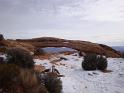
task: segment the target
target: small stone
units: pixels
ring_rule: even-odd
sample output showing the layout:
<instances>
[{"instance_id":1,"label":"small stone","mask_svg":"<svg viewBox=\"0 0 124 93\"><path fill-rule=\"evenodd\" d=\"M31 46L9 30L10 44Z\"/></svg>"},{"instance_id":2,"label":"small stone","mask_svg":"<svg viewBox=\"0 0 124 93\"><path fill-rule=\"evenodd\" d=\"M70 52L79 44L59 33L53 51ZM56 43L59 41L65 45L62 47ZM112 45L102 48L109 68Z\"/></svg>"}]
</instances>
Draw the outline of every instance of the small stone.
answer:
<instances>
[{"instance_id":1,"label":"small stone","mask_svg":"<svg viewBox=\"0 0 124 93\"><path fill-rule=\"evenodd\" d=\"M98 73L94 72L93 73L93 74L98 75L100 75Z\"/></svg>"},{"instance_id":2,"label":"small stone","mask_svg":"<svg viewBox=\"0 0 124 93\"><path fill-rule=\"evenodd\" d=\"M88 73L88 75L93 76L91 73Z\"/></svg>"},{"instance_id":3,"label":"small stone","mask_svg":"<svg viewBox=\"0 0 124 93\"><path fill-rule=\"evenodd\" d=\"M120 73L119 72L119 76L122 76L124 74Z\"/></svg>"}]
</instances>

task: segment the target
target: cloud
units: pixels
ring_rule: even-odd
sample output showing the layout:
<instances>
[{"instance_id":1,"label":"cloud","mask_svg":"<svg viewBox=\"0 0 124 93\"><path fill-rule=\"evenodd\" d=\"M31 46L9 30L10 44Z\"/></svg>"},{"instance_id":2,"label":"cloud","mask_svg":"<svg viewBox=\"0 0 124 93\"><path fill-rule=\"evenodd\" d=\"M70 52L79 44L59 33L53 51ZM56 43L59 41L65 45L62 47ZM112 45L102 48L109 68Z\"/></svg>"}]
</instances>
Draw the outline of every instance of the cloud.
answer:
<instances>
[{"instance_id":1,"label":"cloud","mask_svg":"<svg viewBox=\"0 0 124 93\"><path fill-rule=\"evenodd\" d=\"M109 40L114 41L124 41L122 34L124 28L123 23L124 25L124 0L0 0L0 33L4 33L7 37L12 38L20 38L44 36L52 36L70 39L76 39L87 40L95 42L109 42ZM105 35L107 37L102 37Z\"/></svg>"},{"instance_id":2,"label":"cloud","mask_svg":"<svg viewBox=\"0 0 124 93\"><path fill-rule=\"evenodd\" d=\"M73 3L73 5L68 6L64 5L66 6L60 6L60 13L64 16L74 17L76 16L82 20L87 20L102 21L119 21L124 20L124 1L122 0L91 0L93 1L89 0L78 0L77 2Z\"/></svg>"},{"instance_id":3,"label":"cloud","mask_svg":"<svg viewBox=\"0 0 124 93\"><path fill-rule=\"evenodd\" d=\"M86 14L87 14L87 17L86 18L90 20L94 20L105 21L117 21L124 20L124 11L121 10L124 10L124 1L122 0L99 0L99 1L93 4L89 9Z\"/></svg>"},{"instance_id":4,"label":"cloud","mask_svg":"<svg viewBox=\"0 0 124 93\"><path fill-rule=\"evenodd\" d=\"M64 0L66 1L60 0L0 0L0 12L14 14L29 14L27 13L36 14L44 14L51 15L51 14L60 16L65 17L77 17L77 19L80 18L82 20L87 20L104 21L117 21L124 20L124 1L122 0Z\"/></svg>"}]
</instances>

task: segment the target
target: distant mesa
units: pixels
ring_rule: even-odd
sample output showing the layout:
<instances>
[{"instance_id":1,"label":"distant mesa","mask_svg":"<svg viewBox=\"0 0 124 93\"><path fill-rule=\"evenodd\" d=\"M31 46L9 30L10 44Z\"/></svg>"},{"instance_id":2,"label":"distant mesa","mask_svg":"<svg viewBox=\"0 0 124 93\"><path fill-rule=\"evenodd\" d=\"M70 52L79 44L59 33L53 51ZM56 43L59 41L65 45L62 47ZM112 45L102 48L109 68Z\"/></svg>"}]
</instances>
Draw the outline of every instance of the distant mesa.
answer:
<instances>
[{"instance_id":1,"label":"distant mesa","mask_svg":"<svg viewBox=\"0 0 124 93\"><path fill-rule=\"evenodd\" d=\"M118 51L123 52L124 52L124 46L112 46L112 48Z\"/></svg>"},{"instance_id":2,"label":"distant mesa","mask_svg":"<svg viewBox=\"0 0 124 93\"><path fill-rule=\"evenodd\" d=\"M95 43L90 42L86 41L74 40L70 40L62 39L51 37L41 37L41 38L25 39L9 40L4 40L4 42L0 41L0 46L3 43L6 47L10 48L11 47L19 47L24 49L32 53L35 53L33 52L37 50L36 49L44 48L49 47L65 47L73 49L79 51L87 53L94 53L107 56L108 57L121 57L121 53L106 45Z\"/></svg>"}]
</instances>

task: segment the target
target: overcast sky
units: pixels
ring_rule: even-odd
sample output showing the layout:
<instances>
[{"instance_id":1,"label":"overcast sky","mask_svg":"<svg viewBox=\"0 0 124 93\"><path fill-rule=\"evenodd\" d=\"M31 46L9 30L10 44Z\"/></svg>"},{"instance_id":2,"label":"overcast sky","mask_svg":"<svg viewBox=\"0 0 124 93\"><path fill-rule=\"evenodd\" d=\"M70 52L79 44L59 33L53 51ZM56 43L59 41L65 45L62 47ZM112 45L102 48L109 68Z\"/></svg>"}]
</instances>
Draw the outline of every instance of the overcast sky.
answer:
<instances>
[{"instance_id":1,"label":"overcast sky","mask_svg":"<svg viewBox=\"0 0 124 93\"><path fill-rule=\"evenodd\" d=\"M20 38L29 38L47 36L51 37L56 37L70 39L76 39L89 41L108 44L111 45L124 45L124 0L0 0L0 33L4 34L6 38L13 38L11 39Z\"/></svg>"}]
</instances>

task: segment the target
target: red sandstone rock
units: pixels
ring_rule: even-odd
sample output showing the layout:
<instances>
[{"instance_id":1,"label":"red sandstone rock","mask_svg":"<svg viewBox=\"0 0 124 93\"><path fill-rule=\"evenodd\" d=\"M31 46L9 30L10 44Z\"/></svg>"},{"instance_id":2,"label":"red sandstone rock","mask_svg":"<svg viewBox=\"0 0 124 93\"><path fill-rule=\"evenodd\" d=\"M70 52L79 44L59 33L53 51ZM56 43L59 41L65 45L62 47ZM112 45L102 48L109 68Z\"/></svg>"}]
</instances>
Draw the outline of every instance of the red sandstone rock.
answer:
<instances>
[{"instance_id":1,"label":"red sandstone rock","mask_svg":"<svg viewBox=\"0 0 124 93\"><path fill-rule=\"evenodd\" d=\"M91 53L96 53L102 55L104 55L108 57L121 57L121 56L120 52L117 51L106 45L94 43L86 41L74 40L69 40L56 38L50 37L43 37L41 38L28 39L18 40L20 39L16 40L19 42L28 43L32 45L37 48L50 47L66 47L78 50L79 51Z\"/></svg>"},{"instance_id":2,"label":"red sandstone rock","mask_svg":"<svg viewBox=\"0 0 124 93\"><path fill-rule=\"evenodd\" d=\"M49 37L42 37L42 38L26 39L9 40L4 40L0 41L0 45L2 45L8 48L15 47L22 48L30 52L34 53L35 49L47 47L66 47L74 49L80 51L88 53L94 53L107 56L108 57L121 57L121 53L117 51L106 45L94 43L86 41L72 40L61 39L57 38ZM1 48L0 50L1 52Z\"/></svg>"}]
</instances>

